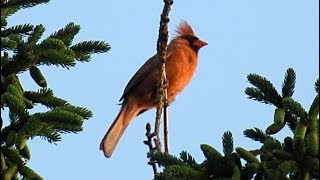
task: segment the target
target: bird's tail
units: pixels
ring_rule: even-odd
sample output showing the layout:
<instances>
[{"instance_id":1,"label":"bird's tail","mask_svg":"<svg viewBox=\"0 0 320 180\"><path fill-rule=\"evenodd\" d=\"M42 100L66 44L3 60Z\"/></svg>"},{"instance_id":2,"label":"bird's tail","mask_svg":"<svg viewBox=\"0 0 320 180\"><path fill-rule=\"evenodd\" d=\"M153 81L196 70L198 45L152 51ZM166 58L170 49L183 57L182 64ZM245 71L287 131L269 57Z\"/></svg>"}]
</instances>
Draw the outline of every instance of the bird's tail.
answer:
<instances>
[{"instance_id":1,"label":"bird's tail","mask_svg":"<svg viewBox=\"0 0 320 180\"><path fill-rule=\"evenodd\" d=\"M100 150L103 150L105 156L110 158L114 150L125 130L131 121L132 120L137 116L139 112L138 108L129 106L133 104L129 103L124 103L122 106L120 111L118 115L105 135L101 142L100 146Z\"/></svg>"}]
</instances>

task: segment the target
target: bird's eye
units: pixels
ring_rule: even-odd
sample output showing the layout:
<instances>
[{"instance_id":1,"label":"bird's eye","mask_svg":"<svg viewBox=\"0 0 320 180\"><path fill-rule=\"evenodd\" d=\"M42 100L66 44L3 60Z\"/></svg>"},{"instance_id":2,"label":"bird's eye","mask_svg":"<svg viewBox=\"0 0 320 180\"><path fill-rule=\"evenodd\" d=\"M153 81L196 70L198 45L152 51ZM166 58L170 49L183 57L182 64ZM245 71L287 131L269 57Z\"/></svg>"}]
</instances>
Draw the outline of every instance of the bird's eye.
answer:
<instances>
[{"instance_id":1,"label":"bird's eye","mask_svg":"<svg viewBox=\"0 0 320 180\"><path fill-rule=\"evenodd\" d=\"M200 39L194 36L189 35L185 35L181 37L185 39L191 44L193 44L194 41Z\"/></svg>"}]
</instances>

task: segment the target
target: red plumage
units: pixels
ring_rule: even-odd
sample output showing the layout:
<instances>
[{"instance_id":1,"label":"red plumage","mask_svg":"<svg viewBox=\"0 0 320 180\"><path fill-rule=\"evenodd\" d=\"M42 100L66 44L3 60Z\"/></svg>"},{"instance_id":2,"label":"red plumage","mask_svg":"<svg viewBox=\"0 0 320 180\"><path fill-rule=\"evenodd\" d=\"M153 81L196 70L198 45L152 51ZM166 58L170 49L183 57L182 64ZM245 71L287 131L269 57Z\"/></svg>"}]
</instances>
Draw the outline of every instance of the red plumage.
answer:
<instances>
[{"instance_id":1,"label":"red plumage","mask_svg":"<svg viewBox=\"0 0 320 180\"><path fill-rule=\"evenodd\" d=\"M102 140L100 146L100 150L103 150L105 156L110 157L126 128L135 117L141 113L152 108L157 107L155 103L157 83L157 75L156 71L161 64L155 54L138 70L128 83L120 100L123 100L121 108L118 115ZM190 81L194 73L197 66L197 54L199 49L207 44L196 37L190 25L185 21L181 21L176 31L177 34L169 44L167 49L166 64L166 72L168 83L167 91L169 103L179 94Z\"/></svg>"}]
</instances>

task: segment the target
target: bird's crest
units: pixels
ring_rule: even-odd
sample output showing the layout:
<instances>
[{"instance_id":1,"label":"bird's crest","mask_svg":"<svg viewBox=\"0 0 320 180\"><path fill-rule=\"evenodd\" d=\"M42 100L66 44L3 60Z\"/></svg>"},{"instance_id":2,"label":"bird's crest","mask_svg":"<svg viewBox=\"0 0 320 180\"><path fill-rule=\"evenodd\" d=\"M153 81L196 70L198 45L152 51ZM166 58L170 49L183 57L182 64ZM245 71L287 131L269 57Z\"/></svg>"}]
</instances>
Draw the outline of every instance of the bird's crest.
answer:
<instances>
[{"instance_id":1,"label":"bird's crest","mask_svg":"<svg viewBox=\"0 0 320 180\"><path fill-rule=\"evenodd\" d=\"M187 22L188 21L182 20L178 26L176 30L176 37L184 35L188 35L195 36L195 35L191 27Z\"/></svg>"}]
</instances>

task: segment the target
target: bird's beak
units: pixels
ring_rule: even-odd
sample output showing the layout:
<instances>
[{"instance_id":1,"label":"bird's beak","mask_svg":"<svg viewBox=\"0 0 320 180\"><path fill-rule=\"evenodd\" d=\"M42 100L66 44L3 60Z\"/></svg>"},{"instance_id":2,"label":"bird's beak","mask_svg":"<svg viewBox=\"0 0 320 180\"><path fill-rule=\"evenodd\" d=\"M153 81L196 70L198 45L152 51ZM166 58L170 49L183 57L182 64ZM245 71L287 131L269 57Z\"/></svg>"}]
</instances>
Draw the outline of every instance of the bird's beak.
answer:
<instances>
[{"instance_id":1,"label":"bird's beak","mask_svg":"<svg viewBox=\"0 0 320 180\"><path fill-rule=\"evenodd\" d=\"M204 46L209 45L207 43L201 40L198 40L194 41L193 45L199 48L199 49L203 47Z\"/></svg>"}]
</instances>

